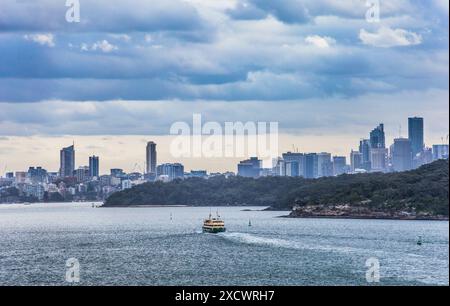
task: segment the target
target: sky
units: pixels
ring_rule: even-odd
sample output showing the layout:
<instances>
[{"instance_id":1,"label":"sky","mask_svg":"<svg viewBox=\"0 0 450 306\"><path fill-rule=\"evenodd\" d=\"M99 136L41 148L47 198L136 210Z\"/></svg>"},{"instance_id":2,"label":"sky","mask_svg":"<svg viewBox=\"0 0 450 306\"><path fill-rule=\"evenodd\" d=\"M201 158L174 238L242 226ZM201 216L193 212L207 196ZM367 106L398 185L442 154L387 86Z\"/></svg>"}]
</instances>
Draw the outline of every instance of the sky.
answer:
<instances>
[{"instance_id":1,"label":"sky","mask_svg":"<svg viewBox=\"0 0 450 306\"><path fill-rule=\"evenodd\" d=\"M394 137L407 136L407 118L412 115L425 117L425 137L427 145L438 143L448 134L449 106L449 9L447 0L380 0L379 20L367 19L367 0L172 0L156 1L80 0L80 22L67 22L65 0L0 0L0 172L25 170L30 166L42 165L53 171L58 171L59 149L75 141L77 150L77 166L85 165L90 154L99 154L103 173L115 166L129 171L144 165L146 141L158 141L159 162L171 162L169 129L175 121L192 122L193 113L201 114L205 121L279 122L279 150L324 151L346 156L380 122L385 123L389 143ZM182 159L187 169L204 168L211 171L236 170L236 158L203 159Z\"/></svg>"}]
</instances>

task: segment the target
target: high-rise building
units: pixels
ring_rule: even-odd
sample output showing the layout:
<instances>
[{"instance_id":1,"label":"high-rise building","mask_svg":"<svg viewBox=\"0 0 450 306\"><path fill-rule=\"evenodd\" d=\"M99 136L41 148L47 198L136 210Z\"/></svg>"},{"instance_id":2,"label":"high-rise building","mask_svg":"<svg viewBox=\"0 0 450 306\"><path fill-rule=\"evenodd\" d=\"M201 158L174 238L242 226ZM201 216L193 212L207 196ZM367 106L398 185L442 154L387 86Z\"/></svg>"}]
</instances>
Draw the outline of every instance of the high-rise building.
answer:
<instances>
[{"instance_id":1,"label":"high-rise building","mask_svg":"<svg viewBox=\"0 0 450 306\"><path fill-rule=\"evenodd\" d=\"M318 164L318 177L325 177L332 176L333 174L332 164L331 159L331 154L329 153L323 152L317 154Z\"/></svg>"},{"instance_id":2,"label":"high-rise building","mask_svg":"<svg viewBox=\"0 0 450 306\"><path fill-rule=\"evenodd\" d=\"M392 167L394 171L407 171L412 169L412 151L411 142L406 138L398 138L394 139L394 143L391 147Z\"/></svg>"},{"instance_id":3,"label":"high-rise building","mask_svg":"<svg viewBox=\"0 0 450 306\"><path fill-rule=\"evenodd\" d=\"M286 171L285 175L290 176L300 176L305 177L305 161L306 159L304 154L302 153L297 153L287 152L282 155L284 163L287 166L288 163L292 162L297 163L291 165L290 168L291 171L289 173ZM299 169L294 169L297 164L298 168ZM297 175L292 175L292 174L296 174Z\"/></svg>"},{"instance_id":4,"label":"high-rise building","mask_svg":"<svg viewBox=\"0 0 450 306\"><path fill-rule=\"evenodd\" d=\"M260 160L256 157L251 157L250 159L242 161L238 164L238 175L240 176L247 177L251 177L255 178L260 176L261 169L262 165L262 161Z\"/></svg>"},{"instance_id":5,"label":"high-rise building","mask_svg":"<svg viewBox=\"0 0 450 306\"><path fill-rule=\"evenodd\" d=\"M155 143L152 141L147 143L146 152L146 173L156 173L157 161L156 143Z\"/></svg>"},{"instance_id":6,"label":"high-rise building","mask_svg":"<svg viewBox=\"0 0 450 306\"><path fill-rule=\"evenodd\" d=\"M94 156L89 157L89 175L91 178L94 177L99 177L99 157L94 155Z\"/></svg>"},{"instance_id":7,"label":"high-rise building","mask_svg":"<svg viewBox=\"0 0 450 306\"><path fill-rule=\"evenodd\" d=\"M27 175L31 182L34 183L43 183L47 181L47 170L46 170L41 167L29 167L28 173Z\"/></svg>"},{"instance_id":8,"label":"high-rise building","mask_svg":"<svg viewBox=\"0 0 450 306\"><path fill-rule=\"evenodd\" d=\"M384 148L373 148L370 150L371 166L371 171L376 172L386 172L388 167L387 166L388 149Z\"/></svg>"},{"instance_id":9,"label":"high-rise building","mask_svg":"<svg viewBox=\"0 0 450 306\"><path fill-rule=\"evenodd\" d=\"M164 176L168 178L168 180L171 180L184 177L184 167L182 164L178 163L170 164L171 163L167 163L165 164L159 165L156 170L158 170L156 172L158 176Z\"/></svg>"},{"instance_id":10,"label":"high-rise building","mask_svg":"<svg viewBox=\"0 0 450 306\"><path fill-rule=\"evenodd\" d=\"M318 155L315 153L310 153L305 155L305 178L313 179L318 177Z\"/></svg>"},{"instance_id":11,"label":"high-rise building","mask_svg":"<svg viewBox=\"0 0 450 306\"><path fill-rule=\"evenodd\" d=\"M347 169L346 158L345 156L334 156L333 159L333 174L336 176L344 174L348 171L345 170Z\"/></svg>"},{"instance_id":12,"label":"high-rise building","mask_svg":"<svg viewBox=\"0 0 450 306\"><path fill-rule=\"evenodd\" d=\"M75 152L74 145L64 148L60 151L60 170L59 172L61 177L71 177L74 175L75 165Z\"/></svg>"},{"instance_id":13,"label":"high-rise building","mask_svg":"<svg viewBox=\"0 0 450 306\"><path fill-rule=\"evenodd\" d=\"M364 169L362 168L363 162L363 155L361 152L352 150L350 154L351 170L354 174L358 169Z\"/></svg>"},{"instance_id":14,"label":"high-rise building","mask_svg":"<svg viewBox=\"0 0 450 306\"><path fill-rule=\"evenodd\" d=\"M381 124L370 132L370 144L371 148L384 148L386 147L385 143L385 139L384 124L381 123Z\"/></svg>"},{"instance_id":15,"label":"high-rise building","mask_svg":"<svg viewBox=\"0 0 450 306\"><path fill-rule=\"evenodd\" d=\"M408 138L411 144L413 157L416 157L416 155L421 153L424 147L424 118L415 117L413 118L408 118Z\"/></svg>"},{"instance_id":16,"label":"high-rise building","mask_svg":"<svg viewBox=\"0 0 450 306\"><path fill-rule=\"evenodd\" d=\"M74 175L76 178L78 183L81 183L87 181L89 177L89 173L90 171L89 167L85 166L80 166L79 168L74 171Z\"/></svg>"},{"instance_id":17,"label":"high-rise building","mask_svg":"<svg viewBox=\"0 0 450 306\"><path fill-rule=\"evenodd\" d=\"M449 157L449 145L447 144L440 144L438 145L433 145L432 149L433 155L433 160L448 159Z\"/></svg>"},{"instance_id":18,"label":"high-rise building","mask_svg":"<svg viewBox=\"0 0 450 306\"><path fill-rule=\"evenodd\" d=\"M363 139L360 141L359 150L359 151L362 155L362 163L361 167L367 171L369 171L371 170L370 153L370 140L368 139Z\"/></svg>"}]
</instances>

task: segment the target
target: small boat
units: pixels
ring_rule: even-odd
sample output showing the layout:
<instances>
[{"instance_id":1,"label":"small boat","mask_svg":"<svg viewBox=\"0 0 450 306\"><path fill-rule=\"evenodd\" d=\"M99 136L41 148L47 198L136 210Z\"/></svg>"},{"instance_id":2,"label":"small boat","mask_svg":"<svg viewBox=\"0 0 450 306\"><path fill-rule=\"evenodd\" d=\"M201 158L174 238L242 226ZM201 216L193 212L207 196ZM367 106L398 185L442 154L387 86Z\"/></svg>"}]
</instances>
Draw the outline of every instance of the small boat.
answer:
<instances>
[{"instance_id":1,"label":"small boat","mask_svg":"<svg viewBox=\"0 0 450 306\"><path fill-rule=\"evenodd\" d=\"M417 242L417 245L420 246L423 244L422 237L423 236L419 236L419 238Z\"/></svg>"},{"instance_id":2,"label":"small boat","mask_svg":"<svg viewBox=\"0 0 450 306\"><path fill-rule=\"evenodd\" d=\"M223 221L217 213L217 218L213 218L210 212L209 218L204 220L203 226L202 228L204 233L216 233L225 232L226 230L224 221Z\"/></svg>"},{"instance_id":3,"label":"small boat","mask_svg":"<svg viewBox=\"0 0 450 306\"><path fill-rule=\"evenodd\" d=\"M251 227L252 225L251 220L249 220L248 226Z\"/></svg>"}]
</instances>

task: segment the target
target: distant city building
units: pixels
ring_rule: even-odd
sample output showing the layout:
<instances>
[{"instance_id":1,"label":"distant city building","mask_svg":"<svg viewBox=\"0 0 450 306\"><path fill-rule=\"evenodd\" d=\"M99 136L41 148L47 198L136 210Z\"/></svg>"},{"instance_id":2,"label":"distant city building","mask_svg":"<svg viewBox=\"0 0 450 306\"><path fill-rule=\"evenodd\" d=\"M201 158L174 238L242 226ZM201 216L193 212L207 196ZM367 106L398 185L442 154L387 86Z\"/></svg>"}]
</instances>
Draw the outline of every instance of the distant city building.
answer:
<instances>
[{"instance_id":1,"label":"distant city building","mask_svg":"<svg viewBox=\"0 0 450 306\"><path fill-rule=\"evenodd\" d=\"M305 178L313 179L318 177L319 170L318 169L318 155L315 153L310 153L305 155Z\"/></svg>"},{"instance_id":2,"label":"distant city building","mask_svg":"<svg viewBox=\"0 0 450 306\"><path fill-rule=\"evenodd\" d=\"M5 178L10 179L14 179L14 173L12 172L8 172L5 174Z\"/></svg>"},{"instance_id":3,"label":"distant city building","mask_svg":"<svg viewBox=\"0 0 450 306\"><path fill-rule=\"evenodd\" d=\"M191 177L206 178L207 176L207 171L205 170L192 170L191 169L189 177L190 176Z\"/></svg>"},{"instance_id":4,"label":"distant city building","mask_svg":"<svg viewBox=\"0 0 450 306\"><path fill-rule=\"evenodd\" d=\"M277 174L279 175L294 176L298 176L305 177L305 167L306 159L305 154L301 153L296 153L289 152L282 154L282 160L285 162L281 164L285 166L286 168L288 164L290 164L289 169L289 171L282 171L287 169L281 169L280 168L281 172L285 172L284 174L280 173Z\"/></svg>"},{"instance_id":5,"label":"distant city building","mask_svg":"<svg viewBox=\"0 0 450 306\"><path fill-rule=\"evenodd\" d=\"M324 177L333 176L333 168L331 158L331 154L329 153L323 152L317 154L318 170L317 178L318 177Z\"/></svg>"},{"instance_id":6,"label":"distant city building","mask_svg":"<svg viewBox=\"0 0 450 306\"><path fill-rule=\"evenodd\" d=\"M381 123L381 124L370 132L370 144L371 148L386 148L385 141L385 135L384 128L384 124Z\"/></svg>"},{"instance_id":7,"label":"distant city building","mask_svg":"<svg viewBox=\"0 0 450 306\"><path fill-rule=\"evenodd\" d=\"M121 177L125 175L124 171L122 170L124 169L115 168L114 169L110 169L110 173L112 177Z\"/></svg>"},{"instance_id":8,"label":"distant city building","mask_svg":"<svg viewBox=\"0 0 450 306\"><path fill-rule=\"evenodd\" d=\"M29 169L27 175L31 183L42 183L47 182L47 170L46 170L41 167L29 167Z\"/></svg>"},{"instance_id":9,"label":"distant city building","mask_svg":"<svg viewBox=\"0 0 450 306\"><path fill-rule=\"evenodd\" d=\"M352 173L354 173L358 170L364 169L363 168L363 155L361 152L352 150L350 154L350 158L351 168Z\"/></svg>"},{"instance_id":10,"label":"distant city building","mask_svg":"<svg viewBox=\"0 0 450 306\"><path fill-rule=\"evenodd\" d=\"M19 172L15 172L15 181L17 184L21 184L26 183L27 178L28 174L29 173L25 172L17 171Z\"/></svg>"},{"instance_id":11,"label":"distant city building","mask_svg":"<svg viewBox=\"0 0 450 306\"><path fill-rule=\"evenodd\" d=\"M262 161L260 160L256 157L251 157L250 159L242 161L238 164L238 174L239 176L256 178L260 176L260 172L262 167Z\"/></svg>"},{"instance_id":12,"label":"distant city building","mask_svg":"<svg viewBox=\"0 0 450 306\"><path fill-rule=\"evenodd\" d=\"M173 180L179 178L183 178L184 176L184 167L182 164L178 163L165 163L167 164L158 165L156 170L157 172L158 177L161 176L167 176L169 180Z\"/></svg>"},{"instance_id":13,"label":"distant city building","mask_svg":"<svg viewBox=\"0 0 450 306\"><path fill-rule=\"evenodd\" d=\"M122 185L121 189L124 190L132 188L132 181L128 179L124 180L122 180Z\"/></svg>"},{"instance_id":14,"label":"distant city building","mask_svg":"<svg viewBox=\"0 0 450 306\"><path fill-rule=\"evenodd\" d=\"M424 148L420 153L415 155L413 158L413 168L417 168L421 166L432 162L433 160L433 153L431 148Z\"/></svg>"},{"instance_id":15,"label":"distant city building","mask_svg":"<svg viewBox=\"0 0 450 306\"><path fill-rule=\"evenodd\" d=\"M74 175L76 178L78 183L82 183L88 181L89 177L89 172L90 170L88 166L80 166L79 168L74 171Z\"/></svg>"},{"instance_id":16,"label":"distant city building","mask_svg":"<svg viewBox=\"0 0 450 306\"><path fill-rule=\"evenodd\" d=\"M91 178L95 177L99 177L99 157L94 155L89 157L89 175Z\"/></svg>"},{"instance_id":17,"label":"distant city building","mask_svg":"<svg viewBox=\"0 0 450 306\"><path fill-rule=\"evenodd\" d=\"M362 164L361 168L367 170L365 171L370 171L371 169L371 163L370 150L371 148L369 139L363 139L360 141L359 150L359 151L362 155Z\"/></svg>"},{"instance_id":18,"label":"distant city building","mask_svg":"<svg viewBox=\"0 0 450 306\"><path fill-rule=\"evenodd\" d=\"M333 174L336 176L344 174L348 171L346 171L347 167L346 158L345 156L334 156L333 159Z\"/></svg>"},{"instance_id":19,"label":"distant city building","mask_svg":"<svg viewBox=\"0 0 450 306\"><path fill-rule=\"evenodd\" d=\"M384 148L371 148L370 153L371 171L376 172L386 172L388 167L387 168L388 149Z\"/></svg>"},{"instance_id":20,"label":"distant city building","mask_svg":"<svg viewBox=\"0 0 450 306\"><path fill-rule=\"evenodd\" d=\"M391 147L391 151L392 167L394 171L407 171L412 169L412 149L411 142L406 138L398 138L394 139L394 143Z\"/></svg>"},{"instance_id":21,"label":"distant city building","mask_svg":"<svg viewBox=\"0 0 450 306\"><path fill-rule=\"evenodd\" d=\"M424 142L424 118L415 117L413 118L408 118L408 138L411 144L412 151L412 155L414 158L418 154L422 153L422 151L425 145Z\"/></svg>"},{"instance_id":22,"label":"distant city building","mask_svg":"<svg viewBox=\"0 0 450 306\"><path fill-rule=\"evenodd\" d=\"M449 145L447 144L440 144L438 145L433 145L432 149L433 153L433 160L448 159L449 157Z\"/></svg>"},{"instance_id":23,"label":"distant city building","mask_svg":"<svg viewBox=\"0 0 450 306\"><path fill-rule=\"evenodd\" d=\"M152 141L147 143L146 152L146 173L156 173L157 169L157 160L156 143L155 143Z\"/></svg>"},{"instance_id":24,"label":"distant city building","mask_svg":"<svg viewBox=\"0 0 450 306\"><path fill-rule=\"evenodd\" d=\"M73 145L66 148L63 148L60 152L60 176L63 177L69 177L73 176L73 173L75 169L75 152L74 145Z\"/></svg>"}]
</instances>

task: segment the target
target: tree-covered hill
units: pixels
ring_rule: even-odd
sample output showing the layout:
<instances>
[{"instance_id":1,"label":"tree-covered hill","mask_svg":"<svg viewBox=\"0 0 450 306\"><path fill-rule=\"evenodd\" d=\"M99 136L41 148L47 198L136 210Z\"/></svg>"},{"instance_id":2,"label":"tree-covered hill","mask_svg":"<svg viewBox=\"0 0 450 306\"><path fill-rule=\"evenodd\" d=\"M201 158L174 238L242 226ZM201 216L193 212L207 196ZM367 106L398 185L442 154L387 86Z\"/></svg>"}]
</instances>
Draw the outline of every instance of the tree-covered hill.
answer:
<instances>
[{"instance_id":1,"label":"tree-covered hill","mask_svg":"<svg viewBox=\"0 0 450 306\"><path fill-rule=\"evenodd\" d=\"M257 179L238 177L227 178L221 177L214 177L207 180L198 178L179 180L168 183L157 182L144 184L112 195L105 201L105 206L156 205L182 205L205 206L242 205L270 206L274 209L290 210L294 207L332 205L363 206L369 209L387 211L423 212L432 215L440 215L449 216L449 183L448 179L449 167L448 161L440 160L412 171L397 173L378 173L351 175L344 175L337 177L330 177L311 180L301 178L283 177L265 177Z\"/></svg>"}]
</instances>

